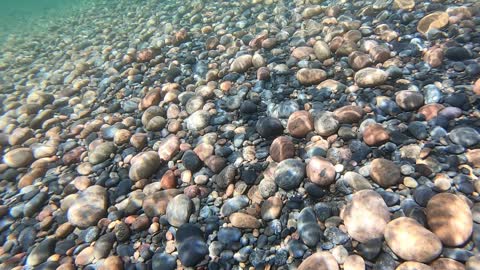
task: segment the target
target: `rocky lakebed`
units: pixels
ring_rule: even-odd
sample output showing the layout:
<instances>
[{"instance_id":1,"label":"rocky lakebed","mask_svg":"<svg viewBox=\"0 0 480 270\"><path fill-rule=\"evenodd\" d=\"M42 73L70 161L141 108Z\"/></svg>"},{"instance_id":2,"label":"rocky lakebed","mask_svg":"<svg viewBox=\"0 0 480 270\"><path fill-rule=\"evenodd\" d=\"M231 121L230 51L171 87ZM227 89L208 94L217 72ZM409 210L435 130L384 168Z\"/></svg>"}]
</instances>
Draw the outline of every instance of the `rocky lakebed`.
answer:
<instances>
[{"instance_id":1,"label":"rocky lakebed","mask_svg":"<svg viewBox=\"0 0 480 270\"><path fill-rule=\"evenodd\" d=\"M8 34L0 48L0 269L171 270L175 269L422 270L480 270L480 2L473 0L350 0L128 1L99 0L73 14L56 17L31 30Z\"/></svg>"}]
</instances>

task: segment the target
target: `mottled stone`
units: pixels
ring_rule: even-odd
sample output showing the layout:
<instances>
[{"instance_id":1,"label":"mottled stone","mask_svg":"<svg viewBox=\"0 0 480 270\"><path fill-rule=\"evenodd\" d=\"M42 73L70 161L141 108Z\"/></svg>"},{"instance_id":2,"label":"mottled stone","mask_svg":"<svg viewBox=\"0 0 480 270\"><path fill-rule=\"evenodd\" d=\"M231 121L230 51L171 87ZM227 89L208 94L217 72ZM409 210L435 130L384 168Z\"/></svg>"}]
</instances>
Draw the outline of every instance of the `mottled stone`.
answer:
<instances>
[{"instance_id":1,"label":"mottled stone","mask_svg":"<svg viewBox=\"0 0 480 270\"><path fill-rule=\"evenodd\" d=\"M384 230L387 224L390 220L390 213L385 202L379 194L371 190L361 190L353 195L352 200L347 205L341 215L343 219L349 235L354 239L360 242L364 243L370 240L383 237Z\"/></svg>"},{"instance_id":2,"label":"mottled stone","mask_svg":"<svg viewBox=\"0 0 480 270\"><path fill-rule=\"evenodd\" d=\"M438 257L442 251L442 244L439 238L434 234L420 225L416 220L406 217L401 217L389 222L385 230L385 239L388 245L396 255L407 261L428 262Z\"/></svg>"},{"instance_id":3,"label":"mottled stone","mask_svg":"<svg viewBox=\"0 0 480 270\"><path fill-rule=\"evenodd\" d=\"M429 226L433 233L435 233L446 246L459 246L465 243L469 239L473 229L472 213L466 202L456 195L448 193L441 193L432 197L427 204L426 211L427 221Z\"/></svg>"}]
</instances>

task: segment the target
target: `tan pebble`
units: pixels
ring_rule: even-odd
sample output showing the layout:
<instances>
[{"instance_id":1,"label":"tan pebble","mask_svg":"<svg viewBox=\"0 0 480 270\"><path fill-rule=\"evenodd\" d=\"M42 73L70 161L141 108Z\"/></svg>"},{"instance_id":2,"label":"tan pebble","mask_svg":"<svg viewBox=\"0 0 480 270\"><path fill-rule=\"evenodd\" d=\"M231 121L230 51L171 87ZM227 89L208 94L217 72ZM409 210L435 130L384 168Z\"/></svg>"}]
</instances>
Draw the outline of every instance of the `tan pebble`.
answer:
<instances>
[{"instance_id":1,"label":"tan pebble","mask_svg":"<svg viewBox=\"0 0 480 270\"><path fill-rule=\"evenodd\" d=\"M343 265L344 269L345 270L365 270L365 264L364 260L361 256L357 255L351 255L347 257Z\"/></svg>"}]
</instances>

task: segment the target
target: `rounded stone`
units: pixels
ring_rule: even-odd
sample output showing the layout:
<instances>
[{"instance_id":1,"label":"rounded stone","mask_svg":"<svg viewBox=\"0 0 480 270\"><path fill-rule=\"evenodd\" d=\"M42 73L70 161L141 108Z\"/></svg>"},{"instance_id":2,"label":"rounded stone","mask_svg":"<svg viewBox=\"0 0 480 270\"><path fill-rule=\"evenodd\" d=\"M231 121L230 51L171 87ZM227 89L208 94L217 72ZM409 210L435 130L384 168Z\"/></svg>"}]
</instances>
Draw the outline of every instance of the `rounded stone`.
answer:
<instances>
[{"instance_id":1,"label":"rounded stone","mask_svg":"<svg viewBox=\"0 0 480 270\"><path fill-rule=\"evenodd\" d=\"M396 164L389 160L381 158L376 158L378 159L373 160L371 164L371 170L370 174L372 178L376 183L385 188L390 187L396 185L401 182L401 172L400 168Z\"/></svg>"},{"instance_id":2,"label":"rounded stone","mask_svg":"<svg viewBox=\"0 0 480 270\"><path fill-rule=\"evenodd\" d=\"M480 141L480 134L478 131L471 127L457 127L450 131L450 132L448 136L453 143L464 146L465 147L470 147L475 145L479 143Z\"/></svg>"},{"instance_id":3,"label":"rounded stone","mask_svg":"<svg viewBox=\"0 0 480 270\"><path fill-rule=\"evenodd\" d=\"M363 118L364 114L364 113L363 109L359 106L351 105L347 105L337 109L333 112L335 117L340 123L344 124L348 124L357 123Z\"/></svg>"},{"instance_id":4,"label":"rounded stone","mask_svg":"<svg viewBox=\"0 0 480 270\"><path fill-rule=\"evenodd\" d=\"M423 227L414 219L406 217L401 217L389 222L385 230L385 240L394 253L403 259L408 261L425 262L429 262L438 257L442 251L442 244L439 238L433 233Z\"/></svg>"},{"instance_id":5,"label":"rounded stone","mask_svg":"<svg viewBox=\"0 0 480 270\"><path fill-rule=\"evenodd\" d=\"M173 135L169 136L163 140L161 142L158 147L158 155L160 159L165 161L169 161L177 154L180 149L180 140L177 136Z\"/></svg>"},{"instance_id":6,"label":"rounded stone","mask_svg":"<svg viewBox=\"0 0 480 270\"><path fill-rule=\"evenodd\" d=\"M367 67L360 70L355 73L354 79L356 83L359 87L369 87L381 85L385 83L388 77L388 73L380 69L372 68Z\"/></svg>"},{"instance_id":7,"label":"rounded stone","mask_svg":"<svg viewBox=\"0 0 480 270\"><path fill-rule=\"evenodd\" d=\"M302 161L295 159L286 159L278 164L274 174L275 183L281 188L285 190L290 190L298 187L303 180L305 175L305 165Z\"/></svg>"},{"instance_id":8,"label":"rounded stone","mask_svg":"<svg viewBox=\"0 0 480 270\"><path fill-rule=\"evenodd\" d=\"M143 152L137 155L133 158L131 162L131 166L129 172L129 176L132 181L137 181L141 179L145 179L151 177L159 168L161 163L158 153L154 151L146 151L148 152Z\"/></svg>"},{"instance_id":9,"label":"rounded stone","mask_svg":"<svg viewBox=\"0 0 480 270\"><path fill-rule=\"evenodd\" d=\"M299 70L298 70L296 74L296 77L299 82L303 85L311 85L318 84L323 81L327 78L327 74L324 70L320 69L303 68Z\"/></svg>"},{"instance_id":10,"label":"rounded stone","mask_svg":"<svg viewBox=\"0 0 480 270\"><path fill-rule=\"evenodd\" d=\"M319 40L320 41L316 41L313 47L313 50L316 57L319 61L323 61L331 57L331 52L329 47L327 43L323 41Z\"/></svg>"},{"instance_id":11,"label":"rounded stone","mask_svg":"<svg viewBox=\"0 0 480 270\"><path fill-rule=\"evenodd\" d=\"M396 97L395 99L398 106L404 110L409 111L411 111L420 108L424 103L424 98L422 94L416 91L407 90L404 90L397 92Z\"/></svg>"},{"instance_id":12,"label":"rounded stone","mask_svg":"<svg viewBox=\"0 0 480 270\"><path fill-rule=\"evenodd\" d=\"M326 159L319 157L314 157L307 163L306 169L307 177L314 183L320 186L328 186L334 182L336 174L335 168L331 162Z\"/></svg>"},{"instance_id":13,"label":"rounded stone","mask_svg":"<svg viewBox=\"0 0 480 270\"><path fill-rule=\"evenodd\" d=\"M411 261L407 261L398 266L395 270L433 270L431 266L422 263Z\"/></svg>"},{"instance_id":14,"label":"rounded stone","mask_svg":"<svg viewBox=\"0 0 480 270\"><path fill-rule=\"evenodd\" d=\"M233 226L237 228L244 229L255 229L259 228L261 224L255 217L248 214L242 213L234 213L229 216L229 219Z\"/></svg>"},{"instance_id":15,"label":"rounded stone","mask_svg":"<svg viewBox=\"0 0 480 270\"><path fill-rule=\"evenodd\" d=\"M386 204L382 197L377 192L370 190L361 190L353 195L352 200L347 205L341 215L343 219L349 235L354 239L360 242L364 243L370 240L383 237L384 230L390 220L390 213Z\"/></svg>"},{"instance_id":16,"label":"rounded stone","mask_svg":"<svg viewBox=\"0 0 480 270\"><path fill-rule=\"evenodd\" d=\"M294 157L295 153L295 147L293 143L288 137L284 136L280 136L275 139L272 143L270 147L270 155L274 161L279 162Z\"/></svg>"},{"instance_id":17,"label":"rounded stone","mask_svg":"<svg viewBox=\"0 0 480 270\"><path fill-rule=\"evenodd\" d=\"M259 134L263 137L265 138L269 138L278 136L282 134L284 129L281 122L277 118L269 117L266 117L259 119L256 124L256 129Z\"/></svg>"},{"instance_id":18,"label":"rounded stone","mask_svg":"<svg viewBox=\"0 0 480 270\"><path fill-rule=\"evenodd\" d=\"M346 270L365 270L365 262L363 258L361 256L357 255L349 255L346 259L343 265L343 269Z\"/></svg>"},{"instance_id":19,"label":"rounded stone","mask_svg":"<svg viewBox=\"0 0 480 270\"><path fill-rule=\"evenodd\" d=\"M320 135L326 137L327 137L336 133L339 127L339 121L335 118L333 113L331 112L325 111L323 112L319 112L316 116L314 122L315 127L315 131Z\"/></svg>"},{"instance_id":20,"label":"rounded stone","mask_svg":"<svg viewBox=\"0 0 480 270\"><path fill-rule=\"evenodd\" d=\"M324 251L314 253L307 258L299 265L298 270L338 270L339 268L338 264L335 258L330 252Z\"/></svg>"},{"instance_id":21,"label":"rounded stone","mask_svg":"<svg viewBox=\"0 0 480 270\"><path fill-rule=\"evenodd\" d=\"M112 142L103 142L95 147L92 152L89 153L88 159L91 164L95 165L105 161L109 158L110 158L111 153L112 154L116 151L116 147L114 143Z\"/></svg>"},{"instance_id":22,"label":"rounded stone","mask_svg":"<svg viewBox=\"0 0 480 270\"><path fill-rule=\"evenodd\" d=\"M96 225L98 221L106 215L107 205L107 194L105 188L98 185L94 185L89 187L85 190L74 200L72 204L69 208L67 213L68 221L73 225L81 228L85 228Z\"/></svg>"},{"instance_id":23,"label":"rounded stone","mask_svg":"<svg viewBox=\"0 0 480 270\"><path fill-rule=\"evenodd\" d=\"M17 168L26 167L32 163L34 159L33 153L32 152L30 148L19 148L8 151L5 155L4 154L3 160L6 165L13 168Z\"/></svg>"},{"instance_id":24,"label":"rounded stone","mask_svg":"<svg viewBox=\"0 0 480 270\"><path fill-rule=\"evenodd\" d=\"M267 200L262 203L261 210L261 216L263 220L268 221L275 219L276 219L280 216L283 205L281 198L274 196L267 199Z\"/></svg>"},{"instance_id":25,"label":"rounded stone","mask_svg":"<svg viewBox=\"0 0 480 270\"><path fill-rule=\"evenodd\" d=\"M203 129L209 125L210 117L209 113L205 111L200 110L195 112L191 115L185 120L186 124L188 130L194 131L198 131Z\"/></svg>"},{"instance_id":26,"label":"rounded stone","mask_svg":"<svg viewBox=\"0 0 480 270\"><path fill-rule=\"evenodd\" d=\"M304 137L310 132L314 129L313 120L313 118L311 114L307 111L297 111L293 113L292 113L288 119L287 126L287 131L293 136L298 138L302 138Z\"/></svg>"},{"instance_id":27,"label":"rounded stone","mask_svg":"<svg viewBox=\"0 0 480 270\"><path fill-rule=\"evenodd\" d=\"M431 263L430 265L433 270L465 270L465 266L461 263L455 260L448 258L439 258Z\"/></svg>"},{"instance_id":28,"label":"rounded stone","mask_svg":"<svg viewBox=\"0 0 480 270\"><path fill-rule=\"evenodd\" d=\"M427 221L429 226L433 233L435 233L446 246L459 246L465 243L470 237L472 233L473 227L472 213L467 203L458 196L450 193L441 193L432 197L427 203L426 210Z\"/></svg>"},{"instance_id":29,"label":"rounded stone","mask_svg":"<svg viewBox=\"0 0 480 270\"><path fill-rule=\"evenodd\" d=\"M368 125L365 129L363 133L363 139L366 144L370 146L378 146L383 144L389 141L390 139L390 135L388 131L381 125L376 123L374 124Z\"/></svg>"},{"instance_id":30,"label":"rounded stone","mask_svg":"<svg viewBox=\"0 0 480 270\"><path fill-rule=\"evenodd\" d=\"M444 27L448 24L449 20L449 17L447 13L442 11L438 11L432 13L425 16L418 22L417 29L421 34L426 35L426 33L433 29L440 29Z\"/></svg>"},{"instance_id":31,"label":"rounded stone","mask_svg":"<svg viewBox=\"0 0 480 270\"><path fill-rule=\"evenodd\" d=\"M166 216L168 221L171 226L179 227L184 224L188 222L191 215L194 209L193 203L188 196L184 194L180 194L173 198L168 204L166 211Z\"/></svg>"},{"instance_id":32,"label":"rounded stone","mask_svg":"<svg viewBox=\"0 0 480 270\"><path fill-rule=\"evenodd\" d=\"M250 55L242 55L238 57L231 63L230 70L232 72L242 73L248 70L253 65L252 62L252 56Z\"/></svg>"}]
</instances>

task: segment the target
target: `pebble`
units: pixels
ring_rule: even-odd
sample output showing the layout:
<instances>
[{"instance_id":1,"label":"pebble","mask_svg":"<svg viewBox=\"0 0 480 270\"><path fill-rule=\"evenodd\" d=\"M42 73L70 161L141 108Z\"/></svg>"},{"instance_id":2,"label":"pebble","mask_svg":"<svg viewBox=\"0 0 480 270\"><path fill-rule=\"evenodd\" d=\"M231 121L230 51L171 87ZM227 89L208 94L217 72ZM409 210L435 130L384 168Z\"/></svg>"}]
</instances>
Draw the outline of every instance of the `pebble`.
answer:
<instances>
[{"instance_id":1,"label":"pebble","mask_svg":"<svg viewBox=\"0 0 480 270\"><path fill-rule=\"evenodd\" d=\"M308 178L314 183L320 186L328 186L334 182L336 174L335 168L332 163L327 160L323 158L317 157L313 157L308 163L306 167L306 173Z\"/></svg>"},{"instance_id":2,"label":"pebble","mask_svg":"<svg viewBox=\"0 0 480 270\"><path fill-rule=\"evenodd\" d=\"M184 267L192 267L196 265L202 261L208 253L208 247L203 237L203 232L196 226L190 223L186 223L179 227L176 233L176 244L178 252L178 257ZM162 260L158 263L166 264L169 266L174 264L170 261L170 257L162 258Z\"/></svg>"},{"instance_id":3,"label":"pebble","mask_svg":"<svg viewBox=\"0 0 480 270\"><path fill-rule=\"evenodd\" d=\"M34 159L34 157L32 151L28 148L16 148L16 149L9 151L5 154L3 158L3 162L8 166L13 168L17 168L26 167L32 163Z\"/></svg>"},{"instance_id":4,"label":"pebble","mask_svg":"<svg viewBox=\"0 0 480 270\"><path fill-rule=\"evenodd\" d=\"M302 161L295 159L286 159L278 164L274 174L275 183L281 188L285 190L290 190L298 187L303 180L305 176L305 165Z\"/></svg>"},{"instance_id":5,"label":"pebble","mask_svg":"<svg viewBox=\"0 0 480 270\"><path fill-rule=\"evenodd\" d=\"M430 228L440 239L442 243L448 246L458 246L463 244L471 237L473 226L472 214L470 208L466 203L466 202L456 195L448 193L441 193L432 197L427 203L426 210L427 221Z\"/></svg>"},{"instance_id":6,"label":"pebble","mask_svg":"<svg viewBox=\"0 0 480 270\"><path fill-rule=\"evenodd\" d=\"M274 161L279 162L280 162L286 159L293 158L295 154L295 147L293 143L288 137L284 136L280 136L275 139L272 143L269 151L270 155Z\"/></svg>"},{"instance_id":7,"label":"pebble","mask_svg":"<svg viewBox=\"0 0 480 270\"><path fill-rule=\"evenodd\" d=\"M171 226L179 227L189 221L190 216L194 210L194 206L192 202L189 197L183 194L179 194L172 199L168 204L166 211L167 220Z\"/></svg>"},{"instance_id":8,"label":"pebble","mask_svg":"<svg viewBox=\"0 0 480 270\"><path fill-rule=\"evenodd\" d=\"M107 205L107 193L105 188L97 185L94 185L89 187L81 193L79 195L73 202L68 211L68 221L73 225L81 228L85 228L96 225L98 221L106 215Z\"/></svg>"},{"instance_id":9,"label":"pebble","mask_svg":"<svg viewBox=\"0 0 480 270\"><path fill-rule=\"evenodd\" d=\"M143 152L137 155L133 158L131 162L131 166L129 172L129 178L134 181L136 181L147 178L151 176L159 169L160 165L160 159L158 153L153 151L146 151L148 152Z\"/></svg>"},{"instance_id":10,"label":"pebble","mask_svg":"<svg viewBox=\"0 0 480 270\"><path fill-rule=\"evenodd\" d=\"M362 190L355 193L352 198L351 202L348 203L341 215L349 235L354 239L360 242L364 243L370 240L383 237L383 233L387 224L390 220L390 215L387 206L381 196L373 190Z\"/></svg>"},{"instance_id":11,"label":"pebble","mask_svg":"<svg viewBox=\"0 0 480 270\"><path fill-rule=\"evenodd\" d=\"M438 257L442 251L442 244L439 238L433 233L423 227L417 222L414 219L405 217L400 217L388 223L385 229L385 240L394 253L403 259L409 261L415 261L424 263L429 262Z\"/></svg>"},{"instance_id":12,"label":"pebble","mask_svg":"<svg viewBox=\"0 0 480 270\"><path fill-rule=\"evenodd\" d=\"M320 251L313 254L308 257L299 265L298 270L318 269L333 270L338 270L339 268L338 264L332 254L328 252L324 251Z\"/></svg>"},{"instance_id":13,"label":"pebble","mask_svg":"<svg viewBox=\"0 0 480 270\"><path fill-rule=\"evenodd\" d=\"M388 77L388 76L387 72L383 71L384 70L373 68L368 67L361 69L355 73L355 75L354 79L356 84L360 87L371 87L381 85L385 83Z\"/></svg>"},{"instance_id":14,"label":"pebble","mask_svg":"<svg viewBox=\"0 0 480 270\"><path fill-rule=\"evenodd\" d=\"M396 164L389 160L381 158L376 158L378 159L373 160L371 164L371 169L370 174L373 180L377 183L383 187L390 187L396 185L401 182L401 177L400 168Z\"/></svg>"},{"instance_id":15,"label":"pebble","mask_svg":"<svg viewBox=\"0 0 480 270\"><path fill-rule=\"evenodd\" d=\"M296 74L296 79L303 85L309 85L318 84L323 81L327 78L327 74L324 70L320 69L303 68L299 70L298 70Z\"/></svg>"},{"instance_id":16,"label":"pebble","mask_svg":"<svg viewBox=\"0 0 480 270\"><path fill-rule=\"evenodd\" d=\"M237 228L246 229L256 229L260 227L261 223L254 217L250 215L243 213L234 213L229 216L229 219L233 226Z\"/></svg>"}]
</instances>

